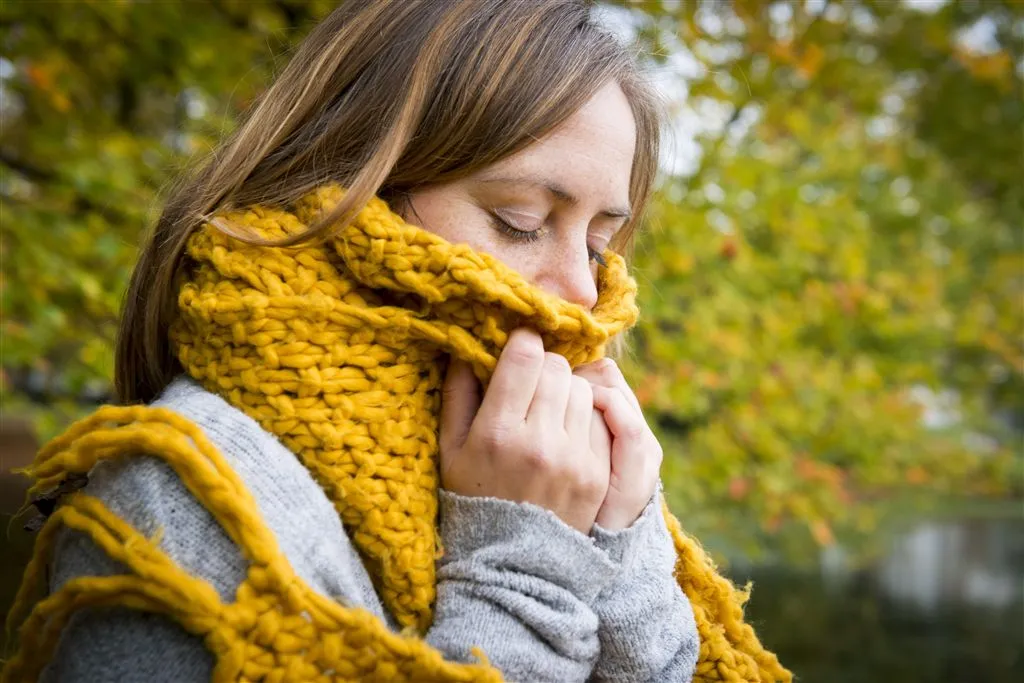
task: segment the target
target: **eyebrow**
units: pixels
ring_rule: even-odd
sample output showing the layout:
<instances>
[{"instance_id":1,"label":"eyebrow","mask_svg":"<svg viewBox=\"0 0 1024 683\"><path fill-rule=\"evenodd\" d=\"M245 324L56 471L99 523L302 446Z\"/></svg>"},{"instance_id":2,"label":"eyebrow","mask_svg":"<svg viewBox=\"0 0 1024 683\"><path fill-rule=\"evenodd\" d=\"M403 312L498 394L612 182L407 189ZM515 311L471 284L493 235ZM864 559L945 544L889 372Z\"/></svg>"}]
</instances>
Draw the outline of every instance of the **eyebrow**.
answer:
<instances>
[{"instance_id":1,"label":"eyebrow","mask_svg":"<svg viewBox=\"0 0 1024 683\"><path fill-rule=\"evenodd\" d=\"M547 179L531 176L495 176L479 178L479 182L487 184L502 184L541 188L560 201L571 206L578 206L580 202L579 198L572 194L562 186ZM629 220L633 216L630 206L618 207L606 208L598 212L598 215L608 218Z\"/></svg>"}]
</instances>

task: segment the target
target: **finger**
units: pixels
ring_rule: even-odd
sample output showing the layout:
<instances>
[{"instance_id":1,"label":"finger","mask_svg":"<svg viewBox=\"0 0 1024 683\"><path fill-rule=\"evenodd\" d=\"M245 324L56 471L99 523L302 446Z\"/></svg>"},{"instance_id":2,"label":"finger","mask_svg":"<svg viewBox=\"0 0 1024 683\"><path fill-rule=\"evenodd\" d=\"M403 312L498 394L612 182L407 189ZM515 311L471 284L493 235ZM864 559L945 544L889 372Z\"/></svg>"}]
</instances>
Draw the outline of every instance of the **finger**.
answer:
<instances>
[{"instance_id":1,"label":"finger","mask_svg":"<svg viewBox=\"0 0 1024 683\"><path fill-rule=\"evenodd\" d=\"M464 444L481 403L480 394L480 385L473 373L469 364L457 358L451 358L443 387L440 421L442 437L446 443L459 448Z\"/></svg>"},{"instance_id":2,"label":"finger","mask_svg":"<svg viewBox=\"0 0 1024 683\"><path fill-rule=\"evenodd\" d=\"M545 354L540 336L534 331L524 328L519 328L511 333L502 352L478 413L482 419L495 424L518 424L525 420L543 370Z\"/></svg>"},{"instance_id":3,"label":"finger","mask_svg":"<svg viewBox=\"0 0 1024 683\"><path fill-rule=\"evenodd\" d=\"M594 410L593 403L593 394L590 383L584 377L570 377L570 392L564 422L565 431L569 434L574 436L587 434Z\"/></svg>"},{"instance_id":4,"label":"finger","mask_svg":"<svg viewBox=\"0 0 1024 683\"><path fill-rule=\"evenodd\" d=\"M602 412L596 408L591 411L589 434L590 454L598 458L594 465L609 468L611 457L612 437L606 424Z\"/></svg>"},{"instance_id":5,"label":"finger","mask_svg":"<svg viewBox=\"0 0 1024 683\"><path fill-rule=\"evenodd\" d=\"M620 390L635 409L642 414L642 409L639 402L617 364L611 358L605 358L577 368L575 373L585 377L594 384Z\"/></svg>"},{"instance_id":6,"label":"finger","mask_svg":"<svg viewBox=\"0 0 1024 683\"><path fill-rule=\"evenodd\" d=\"M542 373L527 415L527 422L543 426L548 429L563 430L570 392L572 375L568 361L558 354L546 353L544 359Z\"/></svg>"},{"instance_id":7,"label":"finger","mask_svg":"<svg viewBox=\"0 0 1024 683\"><path fill-rule=\"evenodd\" d=\"M615 439L620 439L627 443L633 443L640 440L648 429L642 414L638 413L620 390L597 385L593 385L594 406L602 411L607 425Z\"/></svg>"},{"instance_id":8,"label":"finger","mask_svg":"<svg viewBox=\"0 0 1024 683\"><path fill-rule=\"evenodd\" d=\"M590 363L578 366L573 371L574 375L586 378L590 383L604 386L611 387L611 382L610 378L606 377L602 370L604 363L604 358Z\"/></svg>"}]
</instances>

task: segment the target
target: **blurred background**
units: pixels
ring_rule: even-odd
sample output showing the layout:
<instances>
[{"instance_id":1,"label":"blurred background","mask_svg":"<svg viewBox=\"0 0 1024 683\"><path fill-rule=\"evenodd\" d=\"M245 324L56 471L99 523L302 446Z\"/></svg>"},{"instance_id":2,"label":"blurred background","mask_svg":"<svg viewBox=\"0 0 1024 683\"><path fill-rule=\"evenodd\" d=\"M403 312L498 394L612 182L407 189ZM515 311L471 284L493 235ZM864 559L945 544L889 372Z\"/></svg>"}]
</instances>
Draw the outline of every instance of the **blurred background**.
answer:
<instances>
[{"instance_id":1,"label":"blurred background","mask_svg":"<svg viewBox=\"0 0 1024 683\"><path fill-rule=\"evenodd\" d=\"M748 614L766 643L805 682L994 682L1024 681L1024 2L1012 0L692 1L599 2L606 23L634 43L671 108L672 124L657 197L635 259L643 313L626 366L633 385L665 447L664 481L672 508L738 582L755 582ZM0 210L2 257L0 351L0 510L3 514L0 614L6 612L32 542L10 515L23 503L24 483L8 471L30 459L38 444L109 397L115 320L141 233L156 219L166 182L208 152L284 62L291 47L336 3L318 0L70 1L7 0L0 4Z\"/></svg>"}]
</instances>

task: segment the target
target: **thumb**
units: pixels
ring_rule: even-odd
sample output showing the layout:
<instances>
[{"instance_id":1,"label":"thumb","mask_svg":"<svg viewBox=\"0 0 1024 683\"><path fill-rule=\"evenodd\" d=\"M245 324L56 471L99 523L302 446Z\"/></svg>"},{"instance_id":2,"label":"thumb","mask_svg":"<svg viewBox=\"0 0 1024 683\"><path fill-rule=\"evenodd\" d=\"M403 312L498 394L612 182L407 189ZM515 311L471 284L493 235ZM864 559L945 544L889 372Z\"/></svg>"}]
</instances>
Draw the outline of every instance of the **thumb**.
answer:
<instances>
[{"instance_id":1,"label":"thumb","mask_svg":"<svg viewBox=\"0 0 1024 683\"><path fill-rule=\"evenodd\" d=\"M443 388L440 422L442 453L449 447L459 448L465 443L474 419L481 403L480 386L468 363L452 356L449 364Z\"/></svg>"}]
</instances>

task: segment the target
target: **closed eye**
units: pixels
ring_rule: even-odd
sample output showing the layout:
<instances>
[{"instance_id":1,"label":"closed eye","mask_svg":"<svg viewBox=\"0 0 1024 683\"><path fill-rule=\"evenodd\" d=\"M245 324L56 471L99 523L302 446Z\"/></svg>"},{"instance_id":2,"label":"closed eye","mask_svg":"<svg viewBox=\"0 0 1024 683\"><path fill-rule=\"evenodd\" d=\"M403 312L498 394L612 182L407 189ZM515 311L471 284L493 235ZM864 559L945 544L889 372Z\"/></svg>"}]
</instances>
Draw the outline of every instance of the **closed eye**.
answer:
<instances>
[{"instance_id":1,"label":"closed eye","mask_svg":"<svg viewBox=\"0 0 1024 683\"><path fill-rule=\"evenodd\" d=\"M493 212L489 214L493 227L514 241L526 243L534 242L542 237L543 231L543 226L534 230L523 230L513 225L496 213Z\"/></svg>"},{"instance_id":2,"label":"closed eye","mask_svg":"<svg viewBox=\"0 0 1024 683\"><path fill-rule=\"evenodd\" d=\"M502 216L500 211L490 211L489 216L493 227L512 240L521 243L530 243L535 242L541 238L545 232L544 225L532 230L525 230L514 225ZM601 266L606 266L607 264L601 253L604 248L595 248L587 244L588 260L597 262Z\"/></svg>"}]
</instances>

